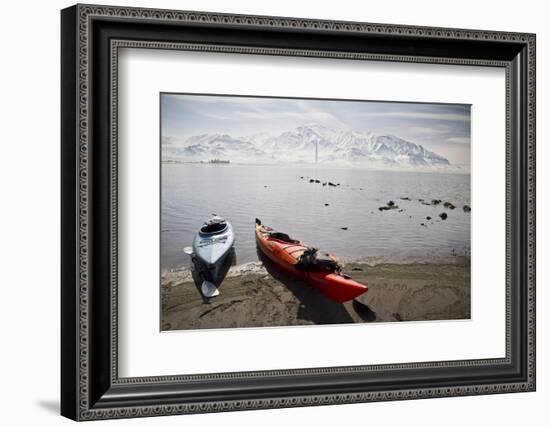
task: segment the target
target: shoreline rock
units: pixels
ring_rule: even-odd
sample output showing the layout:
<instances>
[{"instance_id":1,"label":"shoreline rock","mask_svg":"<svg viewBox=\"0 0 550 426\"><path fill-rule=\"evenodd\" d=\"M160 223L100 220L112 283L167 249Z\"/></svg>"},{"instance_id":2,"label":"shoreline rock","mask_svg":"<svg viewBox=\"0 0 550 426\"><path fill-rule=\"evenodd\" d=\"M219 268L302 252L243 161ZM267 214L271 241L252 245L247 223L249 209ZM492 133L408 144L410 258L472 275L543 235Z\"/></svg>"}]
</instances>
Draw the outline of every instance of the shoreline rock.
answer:
<instances>
[{"instance_id":1,"label":"shoreline rock","mask_svg":"<svg viewBox=\"0 0 550 426\"><path fill-rule=\"evenodd\" d=\"M456 208L455 207L451 202L444 202L443 205L446 208L448 208L452 210Z\"/></svg>"}]
</instances>

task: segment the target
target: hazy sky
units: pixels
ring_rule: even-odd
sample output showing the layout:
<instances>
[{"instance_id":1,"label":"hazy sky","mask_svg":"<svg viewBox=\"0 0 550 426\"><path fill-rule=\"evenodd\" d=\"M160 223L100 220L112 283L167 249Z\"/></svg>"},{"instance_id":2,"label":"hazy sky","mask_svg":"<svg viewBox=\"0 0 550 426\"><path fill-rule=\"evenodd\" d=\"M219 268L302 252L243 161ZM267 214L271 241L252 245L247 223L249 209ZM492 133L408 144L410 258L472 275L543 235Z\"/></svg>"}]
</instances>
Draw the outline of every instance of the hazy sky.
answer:
<instances>
[{"instance_id":1,"label":"hazy sky","mask_svg":"<svg viewBox=\"0 0 550 426\"><path fill-rule=\"evenodd\" d=\"M161 117L162 135L184 139L190 136L207 133L227 133L233 136L242 136L260 133L280 133L297 127L304 124L317 123L336 130L340 129L372 132L381 135L394 135L423 146L428 149L444 156L452 163L470 166L470 105L385 102L292 99L166 94L161 94Z\"/></svg>"}]
</instances>

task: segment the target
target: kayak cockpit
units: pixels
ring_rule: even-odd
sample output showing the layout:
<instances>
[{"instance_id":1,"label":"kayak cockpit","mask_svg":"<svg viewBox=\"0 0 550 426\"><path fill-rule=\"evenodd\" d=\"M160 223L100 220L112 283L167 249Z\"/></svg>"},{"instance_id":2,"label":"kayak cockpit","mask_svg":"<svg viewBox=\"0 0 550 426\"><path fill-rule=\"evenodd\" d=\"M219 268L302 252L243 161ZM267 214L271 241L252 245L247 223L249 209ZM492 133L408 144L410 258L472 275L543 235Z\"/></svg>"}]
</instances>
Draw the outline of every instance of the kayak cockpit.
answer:
<instances>
[{"instance_id":1,"label":"kayak cockpit","mask_svg":"<svg viewBox=\"0 0 550 426\"><path fill-rule=\"evenodd\" d=\"M272 231L274 232L269 232L268 236L272 239L276 239L285 242L292 244L300 244L300 241L293 239L287 234L280 232Z\"/></svg>"},{"instance_id":2,"label":"kayak cockpit","mask_svg":"<svg viewBox=\"0 0 550 426\"><path fill-rule=\"evenodd\" d=\"M199 232L203 235L209 235L218 234L223 232L227 230L228 226L227 222L223 217L215 216L210 219L204 223Z\"/></svg>"}]
</instances>

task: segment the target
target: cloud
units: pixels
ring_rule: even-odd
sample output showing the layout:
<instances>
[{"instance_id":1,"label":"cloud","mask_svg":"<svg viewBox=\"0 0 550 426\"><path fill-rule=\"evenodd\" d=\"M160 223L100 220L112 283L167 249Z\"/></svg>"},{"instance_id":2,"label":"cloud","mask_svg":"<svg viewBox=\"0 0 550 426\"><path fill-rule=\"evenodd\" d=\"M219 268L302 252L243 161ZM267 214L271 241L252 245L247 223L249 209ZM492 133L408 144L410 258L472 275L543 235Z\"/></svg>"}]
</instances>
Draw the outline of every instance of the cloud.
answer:
<instances>
[{"instance_id":1,"label":"cloud","mask_svg":"<svg viewBox=\"0 0 550 426\"><path fill-rule=\"evenodd\" d=\"M469 144L470 142L470 137L452 137L446 139L446 142L454 144Z\"/></svg>"},{"instance_id":2,"label":"cloud","mask_svg":"<svg viewBox=\"0 0 550 426\"><path fill-rule=\"evenodd\" d=\"M441 135L448 134L449 132L449 128L445 127L446 128L425 127L413 126L411 128L410 126L410 131L421 135Z\"/></svg>"},{"instance_id":3,"label":"cloud","mask_svg":"<svg viewBox=\"0 0 550 426\"><path fill-rule=\"evenodd\" d=\"M387 118L391 117L405 119L412 119L450 121L469 122L470 118L469 114L436 113L412 112L406 112L403 111L399 112L371 112L359 113L355 116L372 117L382 117Z\"/></svg>"}]
</instances>

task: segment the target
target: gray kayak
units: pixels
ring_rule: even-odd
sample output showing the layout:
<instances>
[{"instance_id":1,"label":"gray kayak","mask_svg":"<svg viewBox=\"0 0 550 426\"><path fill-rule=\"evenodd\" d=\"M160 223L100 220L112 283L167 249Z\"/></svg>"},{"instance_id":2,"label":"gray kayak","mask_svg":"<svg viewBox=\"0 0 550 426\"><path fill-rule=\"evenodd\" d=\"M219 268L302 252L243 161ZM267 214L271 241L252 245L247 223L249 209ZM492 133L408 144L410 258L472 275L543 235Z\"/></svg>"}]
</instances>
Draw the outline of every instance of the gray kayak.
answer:
<instances>
[{"instance_id":1,"label":"gray kayak","mask_svg":"<svg viewBox=\"0 0 550 426\"><path fill-rule=\"evenodd\" d=\"M196 266L202 275L205 282L202 287L203 294L207 297L212 297L218 294L217 289L224 277L220 276L220 272L225 261L235 241L235 237L233 229L230 223L223 218L215 215L203 224L194 239L193 244L193 256Z\"/></svg>"}]
</instances>

